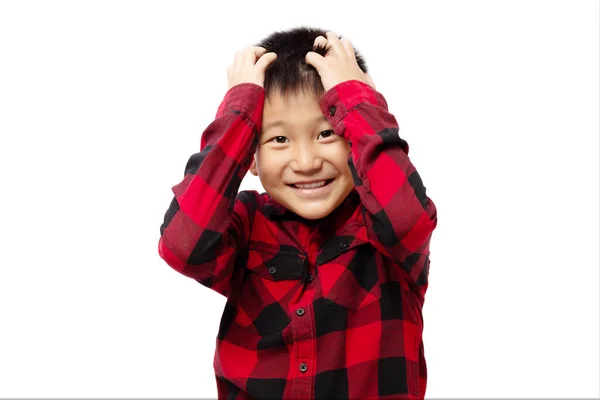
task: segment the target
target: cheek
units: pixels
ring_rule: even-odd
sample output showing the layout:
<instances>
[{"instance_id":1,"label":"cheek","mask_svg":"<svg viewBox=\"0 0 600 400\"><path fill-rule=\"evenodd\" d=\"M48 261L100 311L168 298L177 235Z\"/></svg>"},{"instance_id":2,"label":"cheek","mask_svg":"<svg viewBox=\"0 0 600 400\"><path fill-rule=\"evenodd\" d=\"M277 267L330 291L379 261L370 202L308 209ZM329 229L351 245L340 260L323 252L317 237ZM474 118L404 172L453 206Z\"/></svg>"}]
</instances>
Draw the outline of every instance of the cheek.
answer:
<instances>
[{"instance_id":1,"label":"cheek","mask_svg":"<svg viewBox=\"0 0 600 400\"><path fill-rule=\"evenodd\" d=\"M257 152L256 159L257 165L257 169L260 175L261 179L272 179L276 178L281 175L284 163L282 162L281 155L276 152L270 151L266 148L262 148Z\"/></svg>"},{"instance_id":2,"label":"cheek","mask_svg":"<svg viewBox=\"0 0 600 400\"><path fill-rule=\"evenodd\" d=\"M349 170L348 163L348 158L350 157L351 153L350 147L345 142L338 145L333 149L329 152L329 158L331 162L335 165L338 170L343 171L347 169Z\"/></svg>"}]
</instances>

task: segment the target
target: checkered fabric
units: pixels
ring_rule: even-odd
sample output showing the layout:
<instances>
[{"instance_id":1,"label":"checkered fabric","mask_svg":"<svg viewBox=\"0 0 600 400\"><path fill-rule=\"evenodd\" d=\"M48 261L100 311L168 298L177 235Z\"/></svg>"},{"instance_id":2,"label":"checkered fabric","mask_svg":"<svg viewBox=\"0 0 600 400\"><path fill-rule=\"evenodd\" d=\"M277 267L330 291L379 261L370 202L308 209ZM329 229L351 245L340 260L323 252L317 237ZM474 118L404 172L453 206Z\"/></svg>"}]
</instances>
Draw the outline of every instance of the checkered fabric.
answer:
<instances>
[{"instance_id":1,"label":"checkered fabric","mask_svg":"<svg viewBox=\"0 0 600 400\"><path fill-rule=\"evenodd\" d=\"M214 120L203 133L200 152L192 155L186 166L183 180L173 188L174 197L166 213L158 245L159 255L176 271L227 297L226 304L217 336L214 363L219 399L272 399L423 398L426 390L427 372L422 336L423 329L422 308L428 282L431 235L437 224L436 208L408 156L408 144L400 138L398 125L381 94L362 82L346 81L326 92L320 100L321 109L337 134L347 139L351 147L348 163L353 175L355 187L339 208L323 219L315 221L306 220L286 209L265 193L237 190L248 169L258 142L265 95L263 88L252 84L237 85L227 92Z\"/></svg>"}]
</instances>

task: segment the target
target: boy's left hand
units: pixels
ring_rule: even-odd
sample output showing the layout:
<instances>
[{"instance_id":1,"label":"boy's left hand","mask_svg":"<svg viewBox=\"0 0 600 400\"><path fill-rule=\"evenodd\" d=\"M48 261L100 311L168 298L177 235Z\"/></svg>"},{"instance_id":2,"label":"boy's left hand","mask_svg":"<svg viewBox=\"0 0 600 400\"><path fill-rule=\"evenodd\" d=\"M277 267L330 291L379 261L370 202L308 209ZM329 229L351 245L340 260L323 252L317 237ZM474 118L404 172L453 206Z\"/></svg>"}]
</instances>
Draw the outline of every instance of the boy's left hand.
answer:
<instances>
[{"instance_id":1,"label":"boy's left hand","mask_svg":"<svg viewBox=\"0 0 600 400\"><path fill-rule=\"evenodd\" d=\"M332 32L327 32L326 37L320 36L315 39L314 47L321 46L327 46L330 48L324 57L315 52L308 52L305 58L306 62L316 68L326 92L338 84L350 80L358 80L376 88L368 74L363 73L356 60L354 49L350 41L346 38L339 39L337 35Z\"/></svg>"}]
</instances>

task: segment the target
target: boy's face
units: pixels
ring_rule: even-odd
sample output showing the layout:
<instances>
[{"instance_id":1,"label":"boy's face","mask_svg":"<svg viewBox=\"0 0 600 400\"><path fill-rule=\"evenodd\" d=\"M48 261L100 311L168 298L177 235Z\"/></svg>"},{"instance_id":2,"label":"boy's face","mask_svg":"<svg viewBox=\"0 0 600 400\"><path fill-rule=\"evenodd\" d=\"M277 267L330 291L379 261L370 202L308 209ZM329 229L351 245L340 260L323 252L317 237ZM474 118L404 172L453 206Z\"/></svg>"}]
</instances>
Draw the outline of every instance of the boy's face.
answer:
<instances>
[{"instance_id":1,"label":"boy's face","mask_svg":"<svg viewBox=\"0 0 600 400\"><path fill-rule=\"evenodd\" d=\"M341 204L354 187L348 159L350 149L346 140L336 135L320 109L317 96L309 93L282 95L275 91L265 101L262 124L263 128L253 163L250 168L251 173L258 176L266 192L275 200L290 210L307 219L317 219L327 216Z\"/></svg>"}]
</instances>

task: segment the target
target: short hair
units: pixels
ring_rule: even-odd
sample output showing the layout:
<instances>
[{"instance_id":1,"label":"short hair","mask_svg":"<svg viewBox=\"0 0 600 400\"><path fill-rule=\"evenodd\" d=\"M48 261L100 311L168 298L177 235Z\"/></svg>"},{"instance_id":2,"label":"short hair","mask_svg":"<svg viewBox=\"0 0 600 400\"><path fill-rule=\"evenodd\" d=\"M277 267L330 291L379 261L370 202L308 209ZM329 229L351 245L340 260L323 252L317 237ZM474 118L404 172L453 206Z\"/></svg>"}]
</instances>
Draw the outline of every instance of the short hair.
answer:
<instances>
[{"instance_id":1,"label":"short hair","mask_svg":"<svg viewBox=\"0 0 600 400\"><path fill-rule=\"evenodd\" d=\"M313 51L323 56L327 53L328 48L321 46L313 48L314 40L319 36L325 36L327 30L311 27L299 27L289 30L277 31L260 41L257 45L263 47L269 52L275 52L277 56L276 60L269 66L265 73L264 87L267 95L278 90L282 96L304 92L320 95L324 92L320 76L313 66L305 62L305 56L309 51ZM362 55L354 47L357 63L361 70L366 73L367 69L366 63Z\"/></svg>"}]
</instances>

